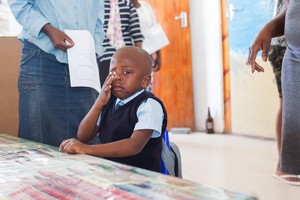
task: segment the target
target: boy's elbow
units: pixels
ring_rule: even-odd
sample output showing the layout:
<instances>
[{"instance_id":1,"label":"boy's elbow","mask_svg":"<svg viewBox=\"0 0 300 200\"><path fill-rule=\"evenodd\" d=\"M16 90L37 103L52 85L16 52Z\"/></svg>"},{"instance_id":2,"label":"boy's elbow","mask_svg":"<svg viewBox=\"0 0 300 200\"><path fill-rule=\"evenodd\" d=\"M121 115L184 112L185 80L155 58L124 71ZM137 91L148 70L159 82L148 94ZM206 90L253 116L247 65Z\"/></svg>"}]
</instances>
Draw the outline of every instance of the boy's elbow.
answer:
<instances>
[{"instance_id":1,"label":"boy's elbow","mask_svg":"<svg viewBox=\"0 0 300 200\"><path fill-rule=\"evenodd\" d=\"M94 130L88 131L89 130L80 129L78 130L77 135L77 139L82 142L85 143L89 142L89 141L95 137L98 131L97 127L95 127Z\"/></svg>"}]
</instances>

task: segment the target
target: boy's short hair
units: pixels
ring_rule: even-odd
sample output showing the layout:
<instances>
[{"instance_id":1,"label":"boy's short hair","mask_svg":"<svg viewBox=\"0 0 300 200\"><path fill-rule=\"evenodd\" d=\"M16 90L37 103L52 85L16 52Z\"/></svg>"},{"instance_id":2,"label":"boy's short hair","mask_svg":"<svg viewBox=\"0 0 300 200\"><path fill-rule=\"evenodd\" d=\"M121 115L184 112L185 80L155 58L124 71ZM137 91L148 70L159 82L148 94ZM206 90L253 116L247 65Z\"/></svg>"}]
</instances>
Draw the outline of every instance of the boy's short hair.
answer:
<instances>
[{"instance_id":1,"label":"boy's short hair","mask_svg":"<svg viewBox=\"0 0 300 200\"><path fill-rule=\"evenodd\" d=\"M117 50L115 53L116 55L118 52L125 51L132 51L137 53L141 56L135 55L134 56L134 60L138 62L138 61L142 61L142 63L138 63L142 66L146 67L147 71L147 72L150 76L152 69L152 61L151 57L148 52L141 48L133 46L126 46Z\"/></svg>"}]
</instances>

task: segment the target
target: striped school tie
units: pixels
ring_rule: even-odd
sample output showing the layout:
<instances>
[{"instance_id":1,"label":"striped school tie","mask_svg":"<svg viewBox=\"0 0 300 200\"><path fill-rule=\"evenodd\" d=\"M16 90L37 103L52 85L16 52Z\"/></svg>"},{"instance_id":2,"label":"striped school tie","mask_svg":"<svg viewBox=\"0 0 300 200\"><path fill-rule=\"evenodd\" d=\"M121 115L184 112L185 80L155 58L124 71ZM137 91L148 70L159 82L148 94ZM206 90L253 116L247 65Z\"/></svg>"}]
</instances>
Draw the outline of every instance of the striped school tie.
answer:
<instances>
[{"instance_id":1,"label":"striped school tie","mask_svg":"<svg viewBox=\"0 0 300 200\"><path fill-rule=\"evenodd\" d=\"M123 106L124 104L124 102L123 101L119 101L115 107L116 110Z\"/></svg>"}]
</instances>

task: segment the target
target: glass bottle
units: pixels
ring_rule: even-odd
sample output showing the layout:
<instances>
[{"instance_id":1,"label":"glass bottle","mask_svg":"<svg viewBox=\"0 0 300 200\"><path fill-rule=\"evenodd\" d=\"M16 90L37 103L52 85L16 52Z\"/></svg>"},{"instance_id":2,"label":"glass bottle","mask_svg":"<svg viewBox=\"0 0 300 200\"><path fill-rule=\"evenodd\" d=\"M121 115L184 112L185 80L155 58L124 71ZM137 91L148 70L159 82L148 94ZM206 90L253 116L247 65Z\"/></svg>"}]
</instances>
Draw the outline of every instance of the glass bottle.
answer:
<instances>
[{"instance_id":1,"label":"glass bottle","mask_svg":"<svg viewBox=\"0 0 300 200\"><path fill-rule=\"evenodd\" d=\"M210 113L210 109L208 106L208 112L206 122L206 133L210 133L208 134L214 133L213 122L213 118L212 118Z\"/></svg>"}]
</instances>

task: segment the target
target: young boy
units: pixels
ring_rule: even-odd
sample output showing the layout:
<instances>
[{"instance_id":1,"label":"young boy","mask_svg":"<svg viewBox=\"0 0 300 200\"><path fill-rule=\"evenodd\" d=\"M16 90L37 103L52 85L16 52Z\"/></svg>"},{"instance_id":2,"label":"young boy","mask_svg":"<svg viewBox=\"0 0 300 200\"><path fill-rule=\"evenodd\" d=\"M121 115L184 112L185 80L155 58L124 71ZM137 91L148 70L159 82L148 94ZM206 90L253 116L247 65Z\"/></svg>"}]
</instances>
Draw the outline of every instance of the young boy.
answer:
<instances>
[{"instance_id":1,"label":"young boy","mask_svg":"<svg viewBox=\"0 0 300 200\"><path fill-rule=\"evenodd\" d=\"M122 47L113 55L110 66L110 72L95 103L89 112L80 124L77 134L78 140L73 138L63 141L60 146L60 150L65 152L74 154L78 153L102 157L118 162L154 171L160 172L161 168L162 136L166 130L167 122L167 114L163 104L160 100L151 93L145 91L151 80L151 72L152 68L151 59L148 53L142 49L137 47ZM97 134L98 133L102 144L92 145L85 144ZM120 102L124 105L119 108Z\"/></svg>"}]
</instances>

